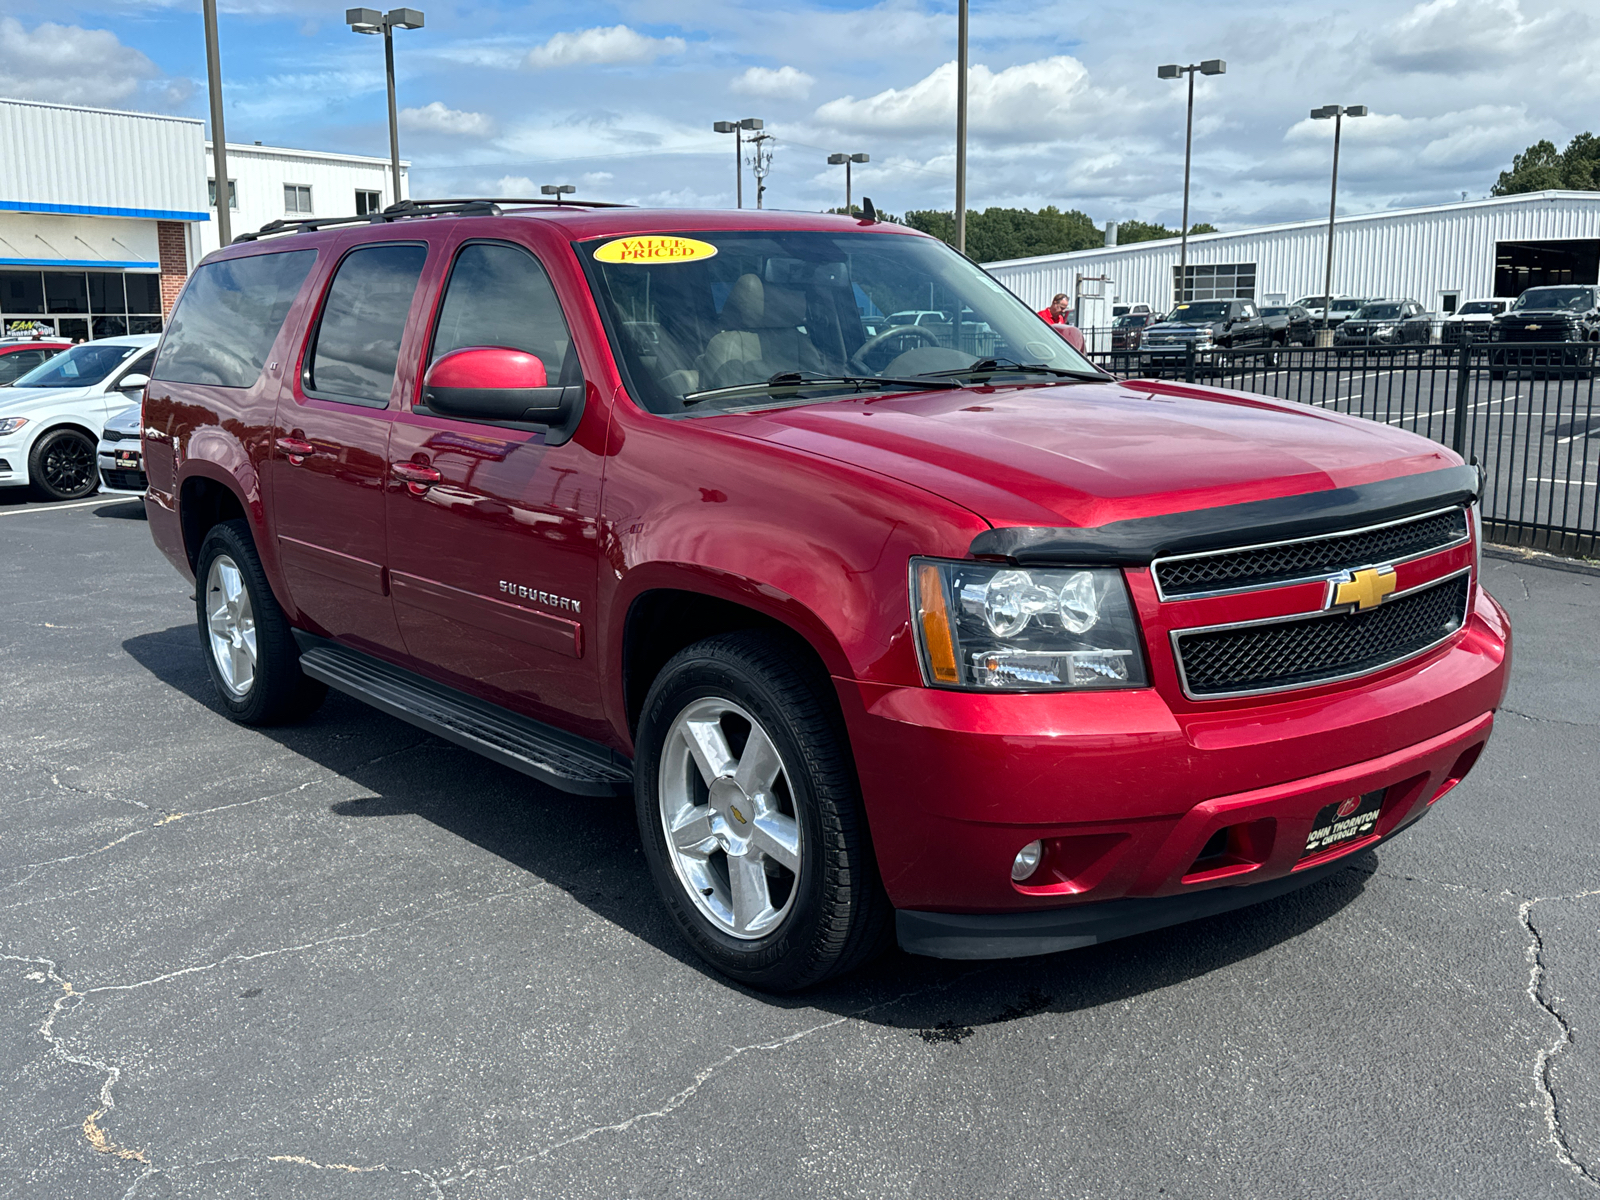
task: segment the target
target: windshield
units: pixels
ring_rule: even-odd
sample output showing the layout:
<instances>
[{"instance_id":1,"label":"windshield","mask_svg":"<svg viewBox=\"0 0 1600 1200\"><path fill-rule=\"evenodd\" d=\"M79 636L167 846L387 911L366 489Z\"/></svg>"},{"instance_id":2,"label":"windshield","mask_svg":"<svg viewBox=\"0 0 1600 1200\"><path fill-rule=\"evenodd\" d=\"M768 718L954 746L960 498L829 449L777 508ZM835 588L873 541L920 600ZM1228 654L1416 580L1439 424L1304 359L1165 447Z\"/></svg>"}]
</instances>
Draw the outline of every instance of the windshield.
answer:
<instances>
[{"instance_id":1,"label":"windshield","mask_svg":"<svg viewBox=\"0 0 1600 1200\"><path fill-rule=\"evenodd\" d=\"M1403 306L1395 303L1365 305L1356 314L1357 318L1369 320L1397 318L1403 316Z\"/></svg>"},{"instance_id":2,"label":"windshield","mask_svg":"<svg viewBox=\"0 0 1600 1200\"><path fill-rule=\"evenodd\" d=\"M1295 306L1311 309L1321 309L1324 302L1324 298L1320 296L1310 296L1301 299L1295 302Z\"/></svg>"},{"instance_id":3,"label":"windshield","mask_svg":"<svg viewBox=\"0 0 1600 1200\"><path fill-rule=\"evenodd\" d=\"M1359 299L1336 299L1332 302L1331 310L1335 312L1355 312L1364 306L1365 302Z\"/></svg>"},{"instance_id":4,"label":"windshield","mask_svg":"<svg viewBox=\"0 0 1600 1200\"><path fill-rule=\"evenodd\" d=\"M1592 289L1585 287L1543 287L1530 289L1519 296L1512 306L1514 310L1533 309L1562 309L1585 311L1592 306Z\"/></svg>"},{"instance_id":5,"label":"windshield","mask_svg":"<svg viewBox=\"0 0 1600 1200\"><path fill-rule=\"evenodd\" d=\"M1504 302L1482 301L1474 301L1463 304L1456 315L1496 315L1504 309Z\"/></svg>"},{"instance_id":6,"label":"windshield","mask_svg":"<svg viewBox=\"0 0 1600 1200\"><path fill-rule=\"evenodd\" d=\"M1147 316L1143 314L1129 314L1115 318L1114 327L1119 328L1138 328L1147 323Z\"/></svg>"},{"instance_id":7,"label":"windshield","mask_svg":"<svg viewBox=\"0 0 1600 1200\"><path fill-rule=\"evenodd\" d=\"M1273 317L1286 315L1290 312L1288 306L1271 306L1260 308L1260 315L1264 317Z\"/></svg>"},{"instance_id":8,"label":"windshield","mask_svg":"<svg viewBox=\"0 0 1600 1200\"><path fill-rule=\"evenodd\" d=\"M1178 304L1167 319L1175 321L1214 321L1226 318L1229 310L1229 301L1210 301Z\"/></svg>"},{"instance_id":9,"label":"windshield","mask_svg":"<svg viewBox=\"0 0 1600 1200\"><path fill-rule=\"evenodd\" d=\"M1102 375L1002 286L939 241L900 234L797 231L692 232L588 241L575 246L590 271L595 297L606 316L634 397L648 410L664 414L838 399L840 385L877 390L915 388L918 377L958 371L988 359L1098 376Z\"/></svg>"},{"instance_id":10,"label":"windshield","mask_svg":"<svg viewBox=\"0 0 1600 1200\"><path fill-rule=\"evenodd\" d=\"M112 373L118 365L143 347L135 345L96 343L88 343L70 348L17 379L13 386L20 388L77 388L99 383Z\"/></svg>"}]
</instances>

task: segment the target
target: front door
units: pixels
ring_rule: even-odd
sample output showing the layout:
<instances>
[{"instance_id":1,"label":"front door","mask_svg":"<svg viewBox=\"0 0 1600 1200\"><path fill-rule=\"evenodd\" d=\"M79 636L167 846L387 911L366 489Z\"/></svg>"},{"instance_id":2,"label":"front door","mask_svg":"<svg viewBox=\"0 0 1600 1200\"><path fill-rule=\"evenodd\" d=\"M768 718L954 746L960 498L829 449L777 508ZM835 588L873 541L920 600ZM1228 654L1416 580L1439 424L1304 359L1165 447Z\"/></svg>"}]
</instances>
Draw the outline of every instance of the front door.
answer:
<instances>
[{"instance_id":1,"label":"front door","mask_svg":"<svg viewBox=\"0 0 1600 1200\"><path fill-rule=\"evenodd\" d=\"M316 316L293 387L279 401L269 462L271 499L280 558L295 606L322 634L394 658L404 653L385 579L386 536L383 505L396 370L401 342L427 255L426 246L409 243L356 246L341 258Z\"/></svg>"},{"instance_id":2,"label":"front door","mask_svg":"<svg viewBox=\"0 0 1600 1200\"><path fill-rule=\"evenodd\" d=\"M390 581L396 613L410 654L419 668L445 682L584 736L607 736L594 657L598 514L602 459L577 438L558 446L547 446L542 430L443 417L418 404L396 418L389 447L392 481L388 495ZM466 238L457 246L420 371L453 349L501 345L539 356L552 383L581 383L582 373L567 323L544 267L527 248L507 242Z\"/></svg>"}]
</instances>

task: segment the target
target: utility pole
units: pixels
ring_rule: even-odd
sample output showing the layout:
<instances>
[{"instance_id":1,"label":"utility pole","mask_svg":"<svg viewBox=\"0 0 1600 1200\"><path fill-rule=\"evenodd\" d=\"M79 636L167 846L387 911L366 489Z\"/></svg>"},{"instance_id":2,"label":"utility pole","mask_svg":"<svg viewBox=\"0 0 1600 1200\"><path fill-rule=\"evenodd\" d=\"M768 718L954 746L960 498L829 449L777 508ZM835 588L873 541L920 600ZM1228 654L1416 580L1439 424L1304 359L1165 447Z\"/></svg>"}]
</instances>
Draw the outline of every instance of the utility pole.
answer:
<instances>
[{"instance_id":1,"label":"utility pole","mask_svg":"<svg viewBox=\"0 0 1600 1200\"><path fill-rule=\"evenodd\" d=\"M1188 102L1186 126L1185 160L1179 267L1178 276L1177 303L1182 303L1187 297L1188 289L1187 264L1187 241L1189 233L1189 207L1192 149L1192 132L1194 101L1194 78L1196 71L1207 76L1226 73L1226 62L1219 58L1185 66L1171 64L1158 67L1158 78L1174 79L1183 74L1188 74Z\"/></svg>"},{"instance_id":2,"label":"utility pole","mask_svg":"<svg viewBox=\"0 0 1600 1200\"><path fill-rule=\"evenodd\" d=\"M764 127L764 120L757 118L746 118L736 121L716 121L713 126L714 131L720 133L733 133L735 138L736 198L736 207L742 209L742 177L743 169L742 136L744 131L761 131Z\"/></svg>"},{"instance_id":3,"label":"utility pole","mask_svg":"<svg viewBox=\"0 0 1600 1200\"><path fill-rule=\"evenodd\" d=\"M203 0L203 9L211 124L213 169L216 179L215 187L218 218L219 245L226 248L231 242L231 230L230 193L227 170L216 0Z\"/></svg>"},{"instance_id":4,"label":"utility pole","mask_svg":"<svg viewBox=\"0 0 1600 1200\"><path fill-rule=\"evenodd\" d=\"M966 189L969 23L968 0L958 0L958 17L957 96L955 220L954 228L955 248L965 255L966 237Z\"/></svg>"},{"instance_id":5,"label":"utility pole","mask_svg":"<svg viewBox=\"0 0 1600 1200\"><path fill-rule=\"evenodd\" d=\"M752 154L750 162L752 173L757 183L756 206L758 210L762 209L765 186L764 181L770 170L773 151L766 144L774 140L773 135L764 131L755 134L750 140L752 147Z\"/></svg>"}]
</instances>

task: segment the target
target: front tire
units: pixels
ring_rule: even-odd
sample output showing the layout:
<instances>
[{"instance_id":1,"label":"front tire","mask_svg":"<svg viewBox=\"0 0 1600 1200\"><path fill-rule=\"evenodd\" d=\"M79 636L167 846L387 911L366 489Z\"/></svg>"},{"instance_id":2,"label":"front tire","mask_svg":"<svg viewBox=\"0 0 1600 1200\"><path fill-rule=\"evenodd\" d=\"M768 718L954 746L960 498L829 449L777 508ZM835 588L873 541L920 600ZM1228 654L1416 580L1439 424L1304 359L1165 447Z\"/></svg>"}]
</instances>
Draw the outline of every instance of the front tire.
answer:
<instances>
[{"instance_id":1,"label":"front tire","mask_svg":"<svg viewBox=\"0 0 1600 1200\"><path fill-rule=\"evenodd\" d=\"M99 483L96 443L82 431L70 427L47 431L37 440L29 456L29 477L34 490L42 499L50 501L67 501L85 498L96 491Z\"/></svg>"},{"instance_id":2,"label":"front tire","mask_svg":"<svg viewBox=\"0 0 1600 1200\"><path fill-rule=\"evenodd\" d=\"M712 636L670 659L650 688L640 720L635 771L636 810L644 850L661 897L684 937L707 963L736 980L774 993L797 990L852 969L880 951L886 943L892 911L878 879L845 731L826 674L809 667L805 649L785 638L756 631Z\"/></svg>"},{"instance_id":3,"label":"front tire","mask_svg":"<svg viewBox=\"0 0 1600 1200\"><path fill-rule=\"evenodd\" d=\"M312 713L326 697L326 686L305 676L300 670L298 652L287 618L270 589L245 520L217 523L204 536L197 562L196 608L198 631L207 668L225 712L233 720L246 725L273 725L298 720Z\"/></svg>"}]
</instances>

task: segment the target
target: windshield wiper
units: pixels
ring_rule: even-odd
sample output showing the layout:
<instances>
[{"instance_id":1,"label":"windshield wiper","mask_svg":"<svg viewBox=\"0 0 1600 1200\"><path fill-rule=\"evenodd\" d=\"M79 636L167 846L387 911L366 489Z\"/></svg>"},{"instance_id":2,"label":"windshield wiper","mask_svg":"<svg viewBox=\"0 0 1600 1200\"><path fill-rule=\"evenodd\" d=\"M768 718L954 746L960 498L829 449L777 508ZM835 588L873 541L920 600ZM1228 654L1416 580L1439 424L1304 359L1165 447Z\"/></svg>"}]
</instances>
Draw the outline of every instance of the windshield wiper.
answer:
<instances>
[{"instance_id":1,"label":"windshield wiper","mask_svg":"<svg viewBox=\"0 0 1600 1200\"><path fill-rule=\"evenodd\" d=\"M686 406L715 398L801 387L829 386L848 387L857 392L886 387L900 387L919 390L959 387L956 383L927 377L903 378L861 375L826 375L808 372L793 371L776 373L763 381L686 393L680 401Z\"/></svg>"},{"instance_id":2,"label":"windshield wiper","mask_svg":"<svg viewBox=\"0 0 1600 1200\"><path fill-rule=\"evenodd\" d=\"M1040 363L1025 364L1010 359L986 358L965 367L923 373L922 378L952 378L966 376L1019 373L1024 374L1045 374L1055 377L1097 381L1113 377L1103 372L1091 372L1055 367Z\"/></svg>"}]
</instances>

